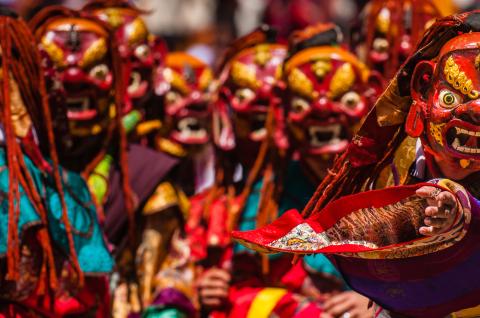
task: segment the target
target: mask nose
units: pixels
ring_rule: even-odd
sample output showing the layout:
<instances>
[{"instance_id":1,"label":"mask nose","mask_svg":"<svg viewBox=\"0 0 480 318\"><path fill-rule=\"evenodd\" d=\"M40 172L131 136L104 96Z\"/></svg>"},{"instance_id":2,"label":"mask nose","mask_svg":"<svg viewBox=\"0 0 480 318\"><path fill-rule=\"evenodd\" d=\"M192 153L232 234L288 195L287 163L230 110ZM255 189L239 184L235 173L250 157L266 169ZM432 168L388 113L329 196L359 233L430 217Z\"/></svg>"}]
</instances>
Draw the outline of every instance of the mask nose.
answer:
<instances>
[{"instance_id":1,"label":"mask nose","mask_svg":"<svg viewBox=\"0 0 480 318\"><path fill-rule=\"evenodd\" d=\"M456 117L462 120L476 125L480 125L480 99L477 99L470 102L461 105L455 109L455 117Z\"/></svg>"},{"instance_id":2,"label":"mask nose","mask_svg":"<svg viewBox=\"0 0 480 318\"><path fill-rule=\"evenodd\" d=\"M65 82L76 83L77 83L83 80L83 72L80 68L76 67L70 67L66 69L63 74L63 79Z\"/></svg>"}]
</instances>

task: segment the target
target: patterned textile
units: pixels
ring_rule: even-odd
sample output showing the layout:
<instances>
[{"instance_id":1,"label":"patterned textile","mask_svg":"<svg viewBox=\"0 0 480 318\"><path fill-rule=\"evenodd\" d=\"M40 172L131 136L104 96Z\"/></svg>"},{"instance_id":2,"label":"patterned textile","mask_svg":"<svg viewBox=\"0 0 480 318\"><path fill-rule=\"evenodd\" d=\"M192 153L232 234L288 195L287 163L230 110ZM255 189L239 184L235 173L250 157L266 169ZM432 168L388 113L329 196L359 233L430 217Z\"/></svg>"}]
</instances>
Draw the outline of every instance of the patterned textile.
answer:
<instances>
[{"instance_id":1,"label":"patterned textile","mask_svg":"<svg viewBox=\"0 0 480 318\"><path fill-rule=\"evenodd\" d=\"M97 219L95 205L85 182L79 175L62 169L61 173L65 200L80 268L86 275L84 287L80 289L71 282L76 280L71 276L70 268L65 257L68 253L68 240L62 220L62 211L59 196L52 176L42 173L28 156L24 156L26 166L40 195L45 200L47 209L48 227L53 243L59 286L55 291L53 300L39 292L38 287L42 282L39 278L41 271L41 259L39 241L42 237L37 235L42 227L35 228L42 223L39 215L27 197L24 189L20 187L20 213L18 219L18 229L22 244L20 264L20 278L16 283L2 280L0 284L0 317L37 317L41 311L45 317L57 317L72 313L81 314L95 314L99 317L108 317L109 293L106 282L106 274L112 271L114 263L105 244ZM8 202L3 199L0 206L0 252L3 260L7 248ZM8 181L8 169L6 165L5 149L0 147L0 194L5 198L9 190ZM50 300L54 307L50 307Z\"/></svg>"},{"instance_id":2,"label":"patterned textile","mask_svg":"<svg viewBox=\"0 0 480 318\"><path fill-rule=\"evenodd\" d=\"M467 194L463 188L449 180L433 180L429 185L449 190L457 197L461 212L454 226L448 231L439 236L427 237L416 237L414 230L408 236L395 232L413 226L404 223L389 223L383 218L395 212L399 213L399 218L409 222L408 217L401 217L402 212L413 216L412 223L418 222L410 209L392 209L398 203L419 204L419 210L425 205L413 195L415 190L424 185L404 186L366 192L342 198L329 204L319 213L304 220L296 211L291 211L270 225L259 230L242 233L233 233L234 237L250 246L263 251L286 251L298 253L322 252L336 254L330 258L346 279L349 287L367 296L387 310L410 317L433 318L444 317L453 312L478 305L480 279L476 273L480 262L480 247L476 243L480 238L480 216L479 201ZM353 215L362 211L370 215L370 224L364 223L351 235L338 229L347 229ZM394 239L385 240L382 235L376 237L374 229L381 225ZM312 240L312 237L318 237L313 239L313 244L299 244L295 239ZM369 242L358 241L357 233L370 238ZM382 217L372 216L373 211L377 211ZM323 235L331 230L335 235ZM279 248L279 242L285 243ZM293 232L299 235L293 237ZM390 225L396 224L396 228Z\"/></svg>"},{"instance_id":3,"label":"patterned textile","mask_svg":"<svg viewBox=\"0 0 480 318\"><path fill-rule=\"evenodd\" d=\"M68 211L68 215L72 226L74 242L80 266L85 273L108 273L112 270L113 262L107 249L97 221L95 206L84 180L77 174L62 170L63 184L65 191L65 199ZM68 242L61 216L60 199L55 187L53 178L42 173L26 155L25 163L41 196L47 200L49 228L53 239L57 246L64 251L68 251ZM21 189L20 212L18 223L19 234L21 238L27 229L41 222L40 217L27 198L23 189ZM0 208L0 254L5 255L7 247L8 205L7 200L2 200ZM5 148L0 148L0 194L5 198L9 190L8 183L8 170L6 166Z\"/></svg>"}]
</instances>

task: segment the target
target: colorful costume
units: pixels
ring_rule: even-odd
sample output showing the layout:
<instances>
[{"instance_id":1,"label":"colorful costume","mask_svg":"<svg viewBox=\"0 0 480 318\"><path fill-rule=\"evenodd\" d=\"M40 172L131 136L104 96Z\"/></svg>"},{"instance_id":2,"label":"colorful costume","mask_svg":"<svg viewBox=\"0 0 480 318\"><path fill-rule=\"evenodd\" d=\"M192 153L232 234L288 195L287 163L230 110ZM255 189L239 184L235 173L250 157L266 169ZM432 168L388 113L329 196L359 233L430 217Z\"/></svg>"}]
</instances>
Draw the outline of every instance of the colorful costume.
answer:
<instances>
[{"instance_id":1,"label":"colorful costume","mask_svg":"<svg viewBox=\"0 0 480 318\"><path fill-rule=\"evenodd\" d=\"M156 93L161 96L161 103L149 108L146 113L146 121L143 125L155 122L160 122L161 126L159 130L147 136L149 145L159 151L167 153L182 160L176 176L172 176L173 182L189 195L196 193L204 189L211 178L208 174L213 162L213 151L211 141L211 87L213 76L211 69L203 62L191 55L181 52L172 52L166 55L164 69L160 73L158 71Z\"/></svg>"},{"instance_id":2,"label":"colorful costume","mask_svg":"<svg viewBox=\"0 0 480 318\"><path fill-rule=\"evenodd\" d=\"M290 259L283 257L262 258L257 254L250 253L240 246L231 244L228 237L228 229L252 229L259 225L265 224L287 209L294 207L302 207L312 188L311 181L304 177L297 162L286 164L286 153L288 142L284 129L284 110L276 93L280 88L282 62L287 52L285 47L270 41L274 39L270 29L262 29L236 41L227 52L220 77L219 98L215 114L214 129L217 144L224 150L219 154L223 160L217 171L217 184L206 193L193 197L187 228L191 241L193 254L203 269L231 264L232 280L226 309L210 313L212 317L265 317L271 315L282 317L315 317L321 314L320 299L312 300L305 294L308 281L306 267L313 265L317 271L321 266L323 277L330 281L330 288L339 290L343 284L330 264L312 262L307 265L302 262L291 268ZM244 171L241 180L232 180L233 167L227 158L235 158Z\"/></svg>"},{"instance_id":3,"label":"colorful costume","mask_svg":"<svg viewBox=\"0 0 480 318\"><path fill-rule=\"evenodd\" d=\"M63 135L57 134L61 161L85 176L100 208L105 212L100 215L104 221L106 235L115 248L114 253L117 259L120 286L116 291L114 302L114 316L124 317L129 311L139 312L144 304L140 299L144 294L144 284L138 284L137 275L142 277L143 269L134 266L134 258L142 266L141 259L152 253L165 252L172 236L180 224L177 217L156 213L164 210L154 206L146 210L149 201L167 174L177 163L176 159L139 145L128 144L121 117L126 111L125 102L130 97L124 93L128 88L123 80L125 72L119 50L120 46L113 35L113 31L105 24L86 13L75 12L62 7L49 7L37 15L31 22L42 48L57 69L66 93L66 102L56 106L58 110L66 108L68 129ZM126 296L124 292L133 296L131 303L121 298ZM135 225L136 220L140 224L137 231ZM61 128L62 123L57 121L57 128Z\"/></svg>"},{"instance_id":4,"label":"colorful costume","mask_svg":"<svg viewBox=\"0 0 480 318\"><path fill-rule=\"evenodd\" d=\"M128 80L127 97L133 107L126 106L122 121L129 134L130 139L166 154L175 159L182 159L180 164L160 183L144 205L142 213L157 220L148 224L136 256L140 301L144 308L149 307L145 315L153 315L169 306L186 311L188 315L193 310L188 299L192 296L191 285L192 269L188 261L189 253L182 237L181 228L184 222L184 216L188 209L188 200L184 192L186 187L175 177L181 173L188 177L188 187L192 182L190 165L184 164L183 151L177 152L182 146L161 138L159 131L164 132L177 126L176 120L170 119L179 116L187 121L184 107L168 108L166 117L162 116L165 99L172 101L172 94L183 94L196 85L195 78L198 74L200 91L193 89L191 101L194 108L193 114L202 113L195 106L203 107L204 99L203 95L211 81L211 73L203 72L205 65L197 60L192 69L183 65L194 58L182 59L182 54L171 54L167 56L163 42L148 31L140 15L141 11L122 0L94 1L83 7L115 29L115 33L119 42L118 48L123 64L127 66L125 80ZM185 76L186 81L177 81L180 76L178 67L196 71ZM178 125L187 128L192 123L179 122ZM201 140L194 140L193 143L206 143L205 137ZM178 55L181 59L174 64Z\"/></svg>"},{"instance_id":5,"label":"colorful costume","mask_svg":"<svg viewBox=\"0 0 480 318\"><path fill-rule=\"evenodd\" d=\"M112 269L113 263L105 244L98 223L94 202L83 179L77 174L59 167L53 136L52 125L40 59L33 36L25 23L13 13L2 9L0 19L0 45L2 49L1 78L2 93L0 99L2 119L0 157L0 189L2 196L0 231L0 261L5 269L1 276L0 293L0 317L57 317L69 314L88 314L106 318L109 312L106 276Z\"/></svg>"},{"instance_id":6,"label":"colorful costume","mask_svg":"<svg viewBox=\"0 0 480 318\"><path fill-rule=\"evenodd\" d=\"M451 16L437 21L425 34L416 52L409 58L380 98L344 155L336 161L333 170L320 186L302 215L295 211L290 211L272 224L257 231L233 234L237 239L257 249L268 251L282 251L296 253L331 253L333 261L351 287L370 298L382 308L379 312L379 317L479 317L479 294L476 282L479 250L478 240L479 212L477 177L479 169L477 135L478 129L478 62L480 54L477 44L479 39L480 12L474 11L469 13ZM451 226L438 234L423 237L418 231L425 218L426 200L418 196L415 191L425 185L447 191L455 196L457 209Z\"/></svg>"}]
</instances>

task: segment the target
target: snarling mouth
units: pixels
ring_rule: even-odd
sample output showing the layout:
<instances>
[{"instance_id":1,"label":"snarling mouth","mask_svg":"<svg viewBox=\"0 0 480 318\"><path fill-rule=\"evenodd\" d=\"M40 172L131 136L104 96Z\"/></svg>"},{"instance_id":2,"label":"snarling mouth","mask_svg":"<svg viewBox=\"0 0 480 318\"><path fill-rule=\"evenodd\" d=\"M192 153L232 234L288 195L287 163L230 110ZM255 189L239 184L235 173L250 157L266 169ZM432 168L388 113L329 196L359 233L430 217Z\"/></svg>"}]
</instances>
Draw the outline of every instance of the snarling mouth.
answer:
<instances>
[{"instance_id":1,"label":"snarling mouth","mask_svg":"<svg viewBox=\"0 0 480 318\"><path fill-rule=\"evenodd\" d=\"M91 102L89 97L77 97L73 98L66 98L67 114L68 118L74 120L90 120L94 118L97 114L97 110L92 107Z\"/></svg>"},{"instance_id":2,"label":"snarling mouth","mask_svg":"<svg viewBox=\"0 0 480 318\"><path fill-rule=\"evenodd\" d=\"M265 126L267 114L263 113L259 113L252 116L250 120L250 126L251 130L250 137L253 141L259 141L263 140L266 136L267 134L267 130Z\"/></svg>"},{"instance_id":3,"label":"snarling mouth","mask_svg":"<svg viewBox=\"0 0 480 318\"><path fill-rule=\"evenodd\" d=\"M178 142L186 144L202 144L208 142L208 133L205 125L202 121L197 118L193 117L186 117L179 120L176 125L176 129L172 133L172 137Z\"/></svg>"},{"instance_id":4,"label":"snarling mouth","mask_svg":"<svg viewBox=\"0 0 480 318\"><path fill-rule=\"evenodd\" d=\"M476 158L480 157L480 127L472 126L468 124L466 125L448 125L451 126L447 128L446 138L445 138L451 152L460 157L476 157Z\"/></svg>"},{"instance_id":5,"label":"snarling mouth","mask_svg":"<svg viewBox=\"0 0 480 318\"><path fill-rule=\"evenodd\" d=\"M132 71L130 75L129 85L127 88L127 92L130 98L139 98L145 95L146 92L148 88L148 83L145 79L144 81L141 73L136 71Z\"/></svg>"},{"instance_id":6,"label":"snarling mouth","mask_svg":"<svg viewBox=\"0 0 480 318\"><path fill-rule=\"evenodd\" d=\"M310 148L310 152L316 154L331 153L335 153L340 152L345 150L348 144L348 140L346 139L346 135L345 130L342 125L337 123L338 124L322 125L313 125L308 127L308 140Z\"/></svg>"}]
</instances>

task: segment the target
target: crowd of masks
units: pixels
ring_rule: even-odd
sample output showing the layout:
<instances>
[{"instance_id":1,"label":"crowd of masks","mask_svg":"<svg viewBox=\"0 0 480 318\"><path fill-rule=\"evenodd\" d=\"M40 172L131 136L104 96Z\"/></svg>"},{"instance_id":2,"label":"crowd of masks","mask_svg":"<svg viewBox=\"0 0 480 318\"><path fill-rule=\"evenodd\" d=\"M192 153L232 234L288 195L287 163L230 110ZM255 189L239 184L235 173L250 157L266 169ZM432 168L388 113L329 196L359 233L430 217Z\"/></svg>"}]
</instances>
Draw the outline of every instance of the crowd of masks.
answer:
<instances>
[{"instance_id":1,"label":"crowd of masks","mask_svg":"<svg viewBox=\"0 0 480 318\"><path fill-rule=\"evenodd\" d=\"M327 255L319 254L296 257L282 253L260 254L232 240L231 231L250 231L267 225L287 211L311 209L317 186L330 175L335 159L343 155L372 107L433 21L443 15L431 1L371 1L358 18L350 38L345 38L339 27L330 23L319 23L291 33L287 39L278 37L275 29L265 24L228 45L213 68L197 57L181 51L170 51L163 40L149 31L142 17L147 13L122 0L93 0L77 11L61 6L46 7L27 22L8 9L0 9L0 103L2 107L0 142L0 214L0 317L112 317L117 318L210 317L214 318L273 317L374 318L379 308L368 298L351 289ZM444 97L445 103L455 102L456 94Z\"/></svg>"}]
</instances>

